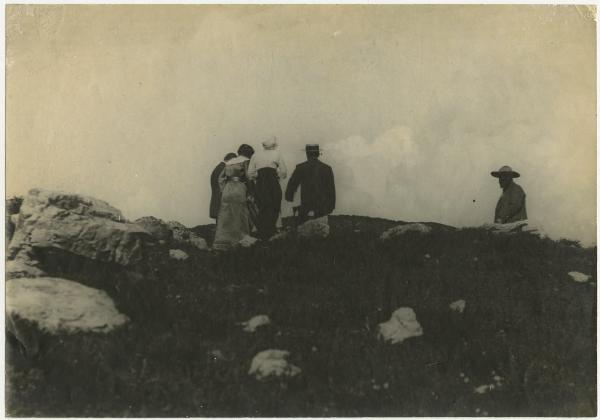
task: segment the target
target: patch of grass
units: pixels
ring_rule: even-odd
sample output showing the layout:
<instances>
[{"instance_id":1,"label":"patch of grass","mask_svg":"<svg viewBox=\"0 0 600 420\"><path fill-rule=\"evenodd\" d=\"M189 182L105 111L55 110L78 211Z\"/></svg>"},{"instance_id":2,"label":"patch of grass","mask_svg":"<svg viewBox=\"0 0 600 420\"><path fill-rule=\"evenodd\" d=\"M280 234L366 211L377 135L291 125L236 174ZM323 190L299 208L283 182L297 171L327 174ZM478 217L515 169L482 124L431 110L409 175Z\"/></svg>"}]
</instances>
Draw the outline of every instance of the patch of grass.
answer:
<instances>
[{"instance_id":1,"label":"patch of grass","mask_svg":"<svg viewBox=\"0 0 600 420\"><path fill-rule=\"evenodd\" d=\"M134 322L106 336L86 334L43 338L40 356L24 359L10 342L7 348L7 411L10 416L411 416L479 415L485 411L491 416L593 416L596 412L596 290L592 285L574 283L566 274L574 270L592 274L595 283L596 251L523 234L500 236L476 229L454 230L436 226L431 235L412 232L385 242L378 241L379 234L396 223L380 219L340 216L331 218L332 233L329 239L283 240L218 256L191 250L188 261L154 260L136 278L116 267L81 265L63 268L60 274L107 291ZM258 381L246 375L253 355L267 348L289 349L291 362L303 369L298 378ZM399 306L412 307L425 333L395 346L377 340L377 327ZM258 314L268 314L274 323L250 335L235 324ZM482 395L473 393L474 386L493 383L494 374L503 377L502 386ZM468 302L464 314L452 313L447 306L459 298ZM212 350L222 351L225 361L209 355Z\"/></svg>"}]
</instances>

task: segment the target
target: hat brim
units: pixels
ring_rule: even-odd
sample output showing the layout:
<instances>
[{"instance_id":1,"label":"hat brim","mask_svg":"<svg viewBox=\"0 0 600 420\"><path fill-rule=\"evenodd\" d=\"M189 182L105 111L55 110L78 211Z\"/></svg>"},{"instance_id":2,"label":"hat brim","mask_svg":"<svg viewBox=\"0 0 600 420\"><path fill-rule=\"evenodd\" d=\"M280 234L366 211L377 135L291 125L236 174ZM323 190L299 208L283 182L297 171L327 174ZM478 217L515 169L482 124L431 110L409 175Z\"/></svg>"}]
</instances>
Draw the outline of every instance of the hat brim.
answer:
<instances>
[{"instance_id":1,"label":"hat brim","mask_svg":"<svg viewBox=\"0 0 600 420\"><path fill-rule=\"evenodd\" d=\"M520 174L518 172L512 171L511 172L505 171L499 172L501 171L494 171L490 174L494 177L499 178L502 176L509 176L512 178L516 178L520 177Z\"/></svg>"}]
</instances>

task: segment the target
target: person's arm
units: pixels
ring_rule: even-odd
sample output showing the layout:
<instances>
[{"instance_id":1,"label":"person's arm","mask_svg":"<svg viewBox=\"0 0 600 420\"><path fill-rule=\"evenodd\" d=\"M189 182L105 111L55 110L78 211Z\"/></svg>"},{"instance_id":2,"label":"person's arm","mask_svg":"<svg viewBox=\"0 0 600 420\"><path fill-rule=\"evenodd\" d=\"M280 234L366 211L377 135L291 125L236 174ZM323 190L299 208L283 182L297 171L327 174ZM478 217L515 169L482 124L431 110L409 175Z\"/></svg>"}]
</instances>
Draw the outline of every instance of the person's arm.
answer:
<instances>
[{"instance_id":1,"label":"person's arm","mask_svg":"<svg viewBox=\"0 0 600 420\"><path fill-rule=\"evenodd\" d=\"M225 184L227 180L226 172L226 168L224 167L220 173L218 179L218 183L220 191L222 192Z\"/></svg>"},{"instance_id":2,"label":"person's arm","mask_svg":"<svg viewBox=\"0 0 600 420\"><path fill-rule=\"evenodd\" d=\"M252 156L248 165L247 172L247 176L249 180L253 180L257 178L257 169L256 160L254 156Z\"/></svg>"},{"instance_id":3,"label":"person's arm","mask_svg":"<svg viewBox=\"0 0 600 420\"><path fill-rule=\"evenodd\" d=\"M278 153L278 163L277 161L278 166L277 170L279 178L284 180L287 176L287 168L283 159L280 153Z\"/></svg>"},{"instance_id":4,"label":"person's arm","mask_svg":"<svg viewBox=\"0 0 600 420\"><path fill-rule=\"evenodd\" d=\"M525 205L525 194L522 189L518 188L519 189L515 188L510 194L506 211L506 216L504 220L505 222L513 219L517 214L521 212Z\"/></svg>"},{"instance_id":5,"label":"person's arm","mask_svg":"<svg viewBox=\"0 0 600 420\"><path fill-rule=\"evenodd\" d=\"M293 202L295 193L299 185L300 181L300 170L298 165L293 172L291 177L288 182L285 193L285 199L289 202Z\"/></svg>"},{"instance_id":6,"label":"person's arm","mask_svg":"<svg viewBox=\"0 0 600 420\"><path fill-rule=\"evenodd\" d=\"M335 209L336 201L336 193L334 177L333 171L331 167L330 167L328 171L329 173L329 192L331 201L330 206L331 209L330 212L334 210Z\"/></svg>"}]
</instances>

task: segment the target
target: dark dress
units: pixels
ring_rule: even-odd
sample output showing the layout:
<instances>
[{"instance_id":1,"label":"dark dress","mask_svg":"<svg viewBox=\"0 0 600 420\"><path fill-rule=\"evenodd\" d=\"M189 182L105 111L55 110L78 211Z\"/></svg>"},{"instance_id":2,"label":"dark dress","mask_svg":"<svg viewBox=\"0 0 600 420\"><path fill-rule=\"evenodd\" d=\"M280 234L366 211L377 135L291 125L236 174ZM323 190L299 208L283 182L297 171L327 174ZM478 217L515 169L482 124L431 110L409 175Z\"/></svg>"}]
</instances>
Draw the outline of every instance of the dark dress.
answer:
<instances>
[{"instance_id":1,"label":"dark dress","mask_svg":"<svg viewBox=\"0 0 600 420\"><path fill-rule=\"evenodd\" d=\"M293 201L294 195L298 187L301 186L301 204L298 210L299 221L300 223L306 220L309 212L313 211L315 217L320 217L329 214L335 209L336 197L334 178L332 168L315 158L297 165L288 183L286 190L285 197L287 201Z\"/></svg>"},{"instance_id":2,"label":"dark dress","mask_svg":"<svg viewBox=\"0 0 600 420\"><path fill-rule=\"evenodd\" d=\"M211 219L217 219L221 200L221 193L219 185L219 177L225 166L225 162L220 162L211 173L210 181L211 187L211 198L210 202L209 215Z\"/></svg>"}]
</instances>

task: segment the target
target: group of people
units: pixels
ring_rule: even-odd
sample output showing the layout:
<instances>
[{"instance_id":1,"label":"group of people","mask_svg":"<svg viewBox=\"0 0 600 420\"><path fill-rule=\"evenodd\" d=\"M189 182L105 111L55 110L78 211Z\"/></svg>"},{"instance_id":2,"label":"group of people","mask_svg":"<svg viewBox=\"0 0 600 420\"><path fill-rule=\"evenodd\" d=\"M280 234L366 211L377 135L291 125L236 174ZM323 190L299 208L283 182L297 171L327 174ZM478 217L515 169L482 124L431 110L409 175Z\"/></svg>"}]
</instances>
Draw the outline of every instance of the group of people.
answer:
<instances>
[{"instance_id":1,"label":"group of people","mask_svg":"<svg viewBox=\"0 0 600 420\"><path fill-rule=\"evenodd\" d=\"M283 195L280 181L287 178L287 167L278 149L277 138L262 141L262 150L255 153L253 146L242 144L236 153L228 153L211 173L211 188L210 217L216 219L216 229L213 250L227 250L255 231L259 240L266 241L277 233L277 222L280 214ZM289 180L285 193L285 199L292 203L297 189L301 189L300 206L293 208L297 214L297 223L303 223L311 217L321 217L329 214L334 210L336 198L334 177L332 168L319 160L320 149L318 144L310 144L305 147L307 160L296 166Z\"/></svg>"},{"instance_id":2,"label":"group of people","mask_svg":"<svg viewBox=\"0 0 600 420\"><path fill-rule=\"evenodd\" d=\"M242 144L236 153L228 153L212 172L211 179L212 195L210 205L210 217L216 219L216 231L212 249L219 250L227 250L255 231L259 240L268 241L277 231L277 221L281 212L282 190L280 182L287 177L287 167L279 151L276 137L262 142L262 150L256 153L250 145ZM319 160L320 149L318 144L310 144L305 147L307 160L296 166L289 180L285 193L285 200L292 202L297 189L301 189L301 205L294 208L297 224L301 224L311 217L317 218L330 214L335 208L336 196L333 169ZM495 210L494 223L505 224L527 219L524 190L513 180L521 175L508 166L504 166L497 171L490 172L492 176L497 177L503 191Z\"/></svg>"}]
</instances>

